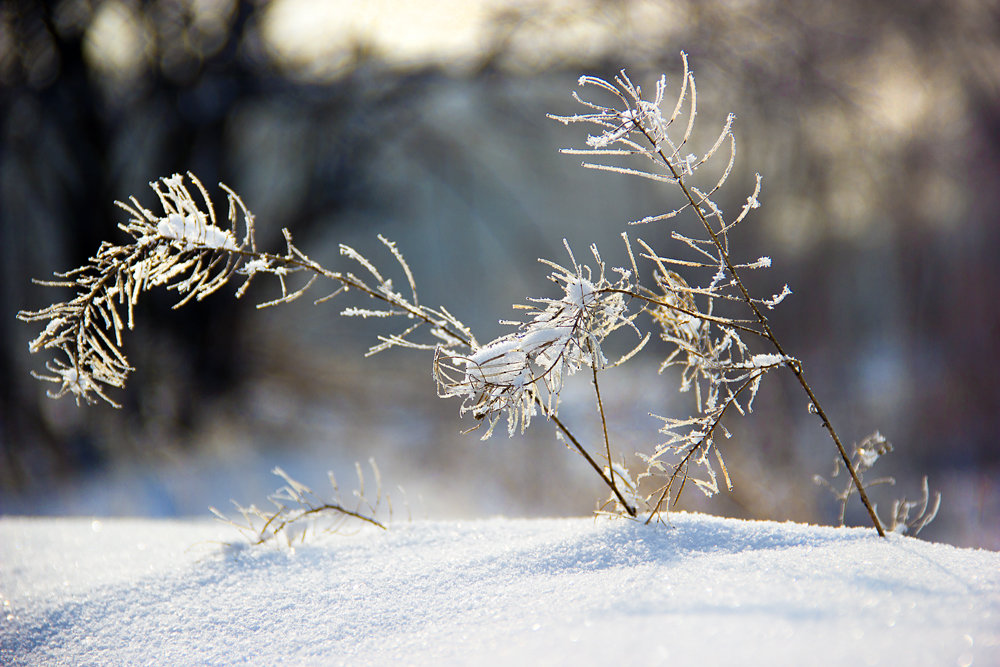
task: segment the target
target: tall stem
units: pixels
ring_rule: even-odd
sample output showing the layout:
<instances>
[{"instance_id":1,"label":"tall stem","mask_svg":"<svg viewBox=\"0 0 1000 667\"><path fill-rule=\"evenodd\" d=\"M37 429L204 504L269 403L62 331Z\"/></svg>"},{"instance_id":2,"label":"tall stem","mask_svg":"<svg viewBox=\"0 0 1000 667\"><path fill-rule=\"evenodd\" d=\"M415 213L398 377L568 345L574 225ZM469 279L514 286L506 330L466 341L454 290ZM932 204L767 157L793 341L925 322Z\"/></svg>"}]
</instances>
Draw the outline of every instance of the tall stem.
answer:
<instances>
[{"instance_id":1,"label":"tall stem","mask_svg":"<svg viewBox=\"0 0 1000 667\"><path fill-rule=\"evenodd\" d=\"M601 420L604 440L606 448L606 456L608 463L608 469L612 483L614 483L615 476L608 432L607 423L599 386L596 363L596 356L594 353L593 344L590 345L591 354L593 381L597 403Z\"/></svg>"},{"instance_id":2,"label":"tall stem","mask_svg":"<svg viewBox=\"0 0 1000 667\"><path fill-rule=\"evenodd\" d=\"M612 479L609 479L597 462L589 454L582 445L563 423L559 420L558 416L552 413L547 413L549 418L553 421L563 434L578 452L582 455L604 482L612 491L622 506L631 517L635 517L637 513L636 509L627 502ZM544 409L544 405L536 398L538 402Z\"/></svg>"},{"instance_id":3,"label":"tall stem","mask_svg":"<svg viewBox=\"0 0 1000 667\"><path fill-rule=\"evenodd\" d=\"M655 150L666 166L718 250L727 270L739 290L744 301L748 305L761 326L764 337L768 339L778 353L784 357L788 356L770 327L766 317L751 297L729 257L722 242L682 178L661 148ZM885 537L885 532L841 440L806 379L799 363L787 360L786 365L793 373L810 400L824 427L834 442L876 530L881 537ZM640 128L648 141L655 147L657 143L650 137L645 128Z\"/></svg>"}]
</instances>

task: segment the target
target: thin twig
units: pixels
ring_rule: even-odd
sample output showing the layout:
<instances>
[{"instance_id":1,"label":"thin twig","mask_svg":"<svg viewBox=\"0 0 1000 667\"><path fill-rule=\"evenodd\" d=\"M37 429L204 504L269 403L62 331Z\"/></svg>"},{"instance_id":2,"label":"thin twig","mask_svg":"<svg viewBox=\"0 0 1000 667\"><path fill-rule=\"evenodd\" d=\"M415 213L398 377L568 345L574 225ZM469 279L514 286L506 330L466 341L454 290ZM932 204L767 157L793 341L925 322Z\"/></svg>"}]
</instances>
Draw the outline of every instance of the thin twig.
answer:
<instances>
[{"instance_id":1,"label":"thin twig","mask_svg":"<svg viewBox=\"0 0 1000 667\"><path fill-rule=\"evenodd\" d=\"M611 490L629 515L634 518L637 514L636 509L627 502L614 482L606 476L602 469L564 424L554 413L549 413L548 416L575 448L586 460ZM545 409L544 403L536 396L536 400L541 407Z\"/></svg>"},{"instance_id":2,"label":"thin twig","mask_svg":"<svg viewBox=\"0 0 1000 667\"><path fill-rule=\"evenodd\" d=\"M593 376L593 384L602 425L603 435L606 447L606 453L609 473L612 483L614 483L615 476L612 456L606 418L603 403L601 396L598 379L596 363L592 363L591 368ZM594 357L593 346L591 344L591 355L593 361Z\"/></svg>"},{"instance_id":3,"label":"thin twig","mask_svg":"<svg viewBox=\"0 0 1000 667\"><path fill-rule=\"evenodd\" d=\"M717 317L691 310L648 296L644 295L632 290L608 288L601 291L611 293L620 293L646 302L655 305L667 308L680 313L685 314L697 319L725 326L762 337L767 338L766 334L753 328L741 324L736 321L730 319Z\"/></svg>"},{"instance_id":4,"label":"thin twig","mask_svg":"<svg viewBox=\"0 0 1000 667\"><path fill-rule=\"evenodd\" d=\"M386 525L373 517L365 515L357 511L350 510L337 503L327 503L303 510L298 514L277 524L270 534L276 535L287 526L310 516L320 514L324 512L335 512L370 524L384 530L388 530ZM275 520L282 516L283 512L279 510L271 516L258 532L258 540L252 544L264 544L267 540L268 529Z\"/></svg>"}]
</instances>

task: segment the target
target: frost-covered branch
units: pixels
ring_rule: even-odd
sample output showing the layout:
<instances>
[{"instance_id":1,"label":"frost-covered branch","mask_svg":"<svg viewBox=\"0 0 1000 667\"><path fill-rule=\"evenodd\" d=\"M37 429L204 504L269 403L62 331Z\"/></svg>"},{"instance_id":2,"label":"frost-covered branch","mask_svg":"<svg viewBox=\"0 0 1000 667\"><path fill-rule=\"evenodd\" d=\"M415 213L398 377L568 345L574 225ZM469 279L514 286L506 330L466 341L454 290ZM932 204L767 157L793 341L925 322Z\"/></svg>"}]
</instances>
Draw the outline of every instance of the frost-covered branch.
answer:
<instances>
[{"instance_id":1,"label":"frost-covered branch","mask_svg":"<svg viewBox=\"0 0 1000 667\"><path fill-rule=\"evenodd\" d=\"M30 352L54 351L56 357L46 363L47 373L33 373L37 378L60 386L50 396L71 395L79 402L95 403L99 398L117 407L106 389L123 387L132 370L124 351L123 334L134 327L134 308L143 293L158 286L178 293L180 298L174 308L213 294L234 279L242 281L235 294L241 298L257 276L269 275L277 281L281 294L257 307L267 307L289 302L302 296L322 277L338 285L332 293L316 301L323 302L353 288L380 305L375 308L345 308L346 316L402 317L415 322L400 333L383 337L370 353L397 346L434 348L439 342L457 348L477 343L470 330L445 309L428 308L419 303L411 270L393 243L379 237L406 277L410 293L404 295L364 257L349 246L341 246L341 254L361 267L366 277L326 269L296 247L289 232L284 229L285 251L281 254L260 251L256 248L254 218L238 195L224 185L220 185L229 198L227 224L221 227L207 190L193 174L171 176L149 184L158 197L161 212L154 212L141 205L135 197L117 204L131 215L129 221L118 226L129 238L122 244L105 242L84 266L58 275L58 281L37 281L42 285L74 289L75 297L35 311L20 311L18 318L28 322L45 322L44 328L30 344ZM413 335L421 327L429 329L430 342L416 340ZM293 282L300 273L306 279Z\"/></svg>"},{"instance_id":2,"label":"frost-covered branch","mask_svg":"<svg viewBox=\"0 0 1000 667\"><path fill-rule=\"evenodd\" d=\"M731 174L735 161L734 116L729 114L712 146L699 156L691 150L697 107L696 85L686 55L682 53L683 73L673 108L665 106L667 84L665 76L656 81L655 92L649 99L623 70L611 80L588 76L581 77L578 84L610 98L610 104L602 104L574 93L574 97L587 111L573 116L549 116L565 124L585 123L597 129L586 138L586 148L564 149L564 153L589 156L583 167L639 176L673 185L682 193L683 205L667 213L646 216L638 224L669 220L690 209L704 232L702 238L673 232L671 238L686 245L701 261L690 263L660 257L647 246L645 258L655 264L655 287L649 290L660 305L649 308L671 350L661 368L681 366L681 391L694 388L698 414L687 419L664 419L669 439L651 458L649 474L664 473L669 476L653 513L657 511L682 467L685 480L696 451L706 475L695 480L702 489L713 494L717 487L713 467L707 456L712 444L711 436L729 405L739 408L738 393L749 390L748 409L765 369L784 365L793 372L829 433L880 536L885 533L835 429L803 375L801 363L787 355L760 306L772 309L792 292L787 285L770 299L753 298L743 282L741 270L769 268L770 258L740 263L730 257L730 233L760 205L761 179L758 173L754 189L736 215L730 218L713 198ZM768 340L777 362L756 366L764 358L754 354L748 361L748 349L739 334L749 330ZM741 301L750 312L751 324L718 318L712 311L715 300ZM700 169L722 151L727 158L719 176L702 186L696 184ZM675 263L707 270L706 279L694 287L668 266ZM662 469L661 454L667 450L683 454L680 462L667 470ZM678 433L677 428L689 428L687 433Z\"/></svg>"},{"instance_id":3,"label":"frost-covered branch","mask_svg":"<svg viewBox=\"0 0 1000 667\"><path fill-rule=\"evenodd\" d=\"M228 189L228 226L220 227L212 203L200 182L192 178L202 201L197 201L178 174L151 184L164 212L155 215L132 198L129 204L118 203L133 217L119 227L132 239L125 244L104 243L86 265L58 275L58 281L37 281L44 285L75 289L74 298L36 311L22 311L17 316L27 322L47 322L43 330L29 345L32 353L53 349L58 355L46 364L47 373L34 373L37 378L60 385L51 395L55 397L71 394L78 401L94 402L99 398L117 406L106 392L107 387L121 388L132 370L123 351L122 332L134 326L134 308L141 293L160 285L181 295L177 307L193 299L201 300L224 286L254 249L253 218L238 196Z\"/></svg>"},{"instance_id":4,"label":"frost-covered branch","mask_svg":"<svg viewBox=\"0 0 1000 667\"><path fill-rule=\"evenodd\" d=\"M536 412L536 400L550 414L557 412L561 392L567 377L585 367L601 370L610 364L601 347L605 338L619 328L632 325L635 315L630 313L622 292L631 289L631 276L623 271L616 282L611 282L595 246L591 250L597 264L596 275L588 265L578 265L567 245L571 263L569 268L545 260L553 270L549 278L561 287L563 294L559 299L543 298L529 299L530 304L520 307L527 313L524 321L506 323L517 326L517 330L480 346L474 346L469 354L457 354L443 347L438 349L434 368L440 396L463 398L461 413L469 413L488 426L482 438L487 439L503 414L507 415L508 434L526 430Z\"/></svg>"}]
</instances>

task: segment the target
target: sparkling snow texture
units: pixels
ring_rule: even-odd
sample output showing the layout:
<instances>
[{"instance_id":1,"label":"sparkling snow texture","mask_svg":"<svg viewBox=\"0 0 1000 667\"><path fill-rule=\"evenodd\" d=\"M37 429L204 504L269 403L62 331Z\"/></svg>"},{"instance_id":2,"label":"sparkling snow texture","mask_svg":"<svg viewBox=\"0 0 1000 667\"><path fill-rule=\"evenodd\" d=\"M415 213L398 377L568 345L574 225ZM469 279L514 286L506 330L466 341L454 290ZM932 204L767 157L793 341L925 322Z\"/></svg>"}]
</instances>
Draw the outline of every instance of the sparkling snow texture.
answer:
<instances>
[{"instance_id":1,"label":"sparkling snow texture","mask_svg":"<svg viewBox=\"0 0 1000 667\"><path fill-rule=\"evenodd\" d=\"M388 533L366 528L352 534L324 536L291 551L268 547L225 549L217 541L238 538L228 526L198 521L0 518L0 663L7 664L476 664L927 665L1000 665L1000 555L893 536L882 541L870 531L733 520L677 512L668 527L588 519L397 523Z\"/></svg>"}]
</instances>

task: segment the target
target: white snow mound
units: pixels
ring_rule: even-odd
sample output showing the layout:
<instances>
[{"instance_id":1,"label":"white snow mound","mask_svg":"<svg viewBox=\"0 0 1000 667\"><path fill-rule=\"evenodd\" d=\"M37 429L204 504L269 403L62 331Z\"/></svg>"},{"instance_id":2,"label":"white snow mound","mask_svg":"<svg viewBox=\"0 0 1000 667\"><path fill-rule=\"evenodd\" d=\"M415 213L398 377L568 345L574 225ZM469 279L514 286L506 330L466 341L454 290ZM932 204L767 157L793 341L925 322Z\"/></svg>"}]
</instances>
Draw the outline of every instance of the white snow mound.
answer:
<instances>
[{"instance_id":1,"label":"white snow mound","mask_svg":"<svg viewBox=\"0 0 1000 667\"><path fill-rule=\"evenodd\" d=\"M723 519L675 512L668 527L599 519L507 520L397 523L387 532L365 527L352 534L323 535L292 550L269 547L224 548L219 542L241 539L233 529L210 521L187 521L0 518L0 665L151 664L249 664L724 665L1000 665L1000 554L893 536L883 541L871 531Z\"/></svg>"}]
</instances>

